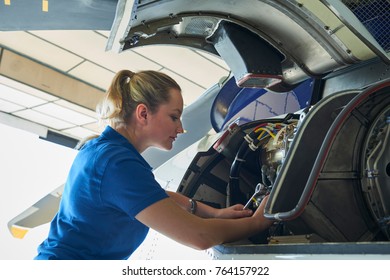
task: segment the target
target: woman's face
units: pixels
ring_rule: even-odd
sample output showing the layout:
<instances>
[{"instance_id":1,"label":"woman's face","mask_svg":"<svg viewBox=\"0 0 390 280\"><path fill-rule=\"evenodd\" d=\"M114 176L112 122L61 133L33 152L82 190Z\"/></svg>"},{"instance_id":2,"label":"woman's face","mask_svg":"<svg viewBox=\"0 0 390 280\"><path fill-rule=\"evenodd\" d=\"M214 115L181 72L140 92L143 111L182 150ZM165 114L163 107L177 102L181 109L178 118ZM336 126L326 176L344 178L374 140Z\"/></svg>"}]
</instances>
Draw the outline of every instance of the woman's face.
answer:
<instances>
[{"instance_id":1,"label":"woman's face","mask_svg":"<svg viewBox=\"0 0 390 280\"><path fill-rule=\"evenodd\" d=\"M181 117L183 110L183 99L180 91L176 89L171 89L170 92L171 97L169 102L165 104L160 105L155 113L151 115L148 121L149 127L150 128L149 133L150 146L152 146L166 150L172 149L173 143L179 133L183 133L183 129L181 121Z\"/></svg>"}]
</instances>

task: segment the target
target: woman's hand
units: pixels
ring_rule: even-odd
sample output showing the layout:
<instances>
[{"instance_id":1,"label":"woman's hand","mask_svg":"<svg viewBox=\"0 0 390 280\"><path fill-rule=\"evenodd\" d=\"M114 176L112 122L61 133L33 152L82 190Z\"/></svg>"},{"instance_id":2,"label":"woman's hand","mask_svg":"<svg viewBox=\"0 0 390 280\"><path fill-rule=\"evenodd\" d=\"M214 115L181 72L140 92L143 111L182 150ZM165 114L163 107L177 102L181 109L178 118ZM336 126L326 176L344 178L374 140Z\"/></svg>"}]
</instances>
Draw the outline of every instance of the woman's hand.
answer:
<instances>
[{"instance_id":1,"label":"woman's hand","mask_svg":"<svg viewBox=\"0 0 390 280\"><path fill-rule=\"evenodd\" d=\"M259 232L264 230L270 227L273 223L273 221L268 219L264 217L264 209L269 197L268 195L264 197L259 206L256 210L252 217L253 217L257 224L259 228Z\"/></svg>"},{"instance_id":2,"label":"woman's hand","mask_svg":"<svg viewBox=\"0 0 390 280\"><path fill-rule=\"evenodd\" d=\"M251 216L253 213L253 211L249 209L243 209L244 207L245 206L241 204L237 204L226 208L216 210L215 218L233 219L247 217Z\"/></svg>"}]
</instances>

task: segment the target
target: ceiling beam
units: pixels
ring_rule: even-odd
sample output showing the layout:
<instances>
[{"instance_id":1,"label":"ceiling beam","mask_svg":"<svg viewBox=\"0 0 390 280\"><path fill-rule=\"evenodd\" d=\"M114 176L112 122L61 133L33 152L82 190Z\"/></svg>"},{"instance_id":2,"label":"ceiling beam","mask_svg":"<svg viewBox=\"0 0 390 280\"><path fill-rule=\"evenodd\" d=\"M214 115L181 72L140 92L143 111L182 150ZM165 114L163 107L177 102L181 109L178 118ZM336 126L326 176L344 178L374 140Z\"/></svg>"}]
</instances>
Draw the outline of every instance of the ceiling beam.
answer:
<instances>
[{"instance_id":1,"label":"ceiling beam","mask_svg":"<svg viewBox=\"0 0 390 280\"><path fill-rule=\"evenodd\" d=\"M105 92L91 85L45 65L7 49L0 49L1 53L0 60L0 74L11 79L53 95L91 110L95 111L97 105L100 101Z\"/></svg>"}]
</instances>

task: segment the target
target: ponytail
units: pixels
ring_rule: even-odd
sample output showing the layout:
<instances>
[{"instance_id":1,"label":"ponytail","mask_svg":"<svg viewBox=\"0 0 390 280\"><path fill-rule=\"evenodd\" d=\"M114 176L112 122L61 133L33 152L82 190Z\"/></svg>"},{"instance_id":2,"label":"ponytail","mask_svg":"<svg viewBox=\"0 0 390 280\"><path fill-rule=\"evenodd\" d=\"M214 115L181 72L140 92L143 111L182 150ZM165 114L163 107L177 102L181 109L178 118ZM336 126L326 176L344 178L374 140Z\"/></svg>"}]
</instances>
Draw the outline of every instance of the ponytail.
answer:
<instances>
[{"instance_id":1,"label":"ponytail","mask_svg":"<svg viewBox=\"0 0 390 280\"><path fill-rule=\"evenodd\" d=\"M115 128L117 124L126 122L139 104L145 104L152 112L156 112L159 105L169 102L170 96L169 91L172 89L177 89L181 91L180 86L170 77L162 72L154 71L143 71L135 73L129 70L120 70L114 77L110 86L107 91L103 101L97 106L97 112L100 120L105 121Z\"/></svg>"}]
</instances>

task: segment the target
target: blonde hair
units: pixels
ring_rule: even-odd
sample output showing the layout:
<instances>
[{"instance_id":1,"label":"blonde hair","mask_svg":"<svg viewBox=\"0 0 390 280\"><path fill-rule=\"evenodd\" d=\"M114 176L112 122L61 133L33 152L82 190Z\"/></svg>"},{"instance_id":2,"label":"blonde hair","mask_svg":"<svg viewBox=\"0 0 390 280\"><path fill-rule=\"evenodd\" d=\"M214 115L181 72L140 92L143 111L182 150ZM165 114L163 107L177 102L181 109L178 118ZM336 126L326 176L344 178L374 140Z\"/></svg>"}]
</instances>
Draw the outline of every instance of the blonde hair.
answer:
<instances>
[{"instance_id":1,"label":"blonde hair","mask_svg":"<svg viewBox=\"0 0 390 280\"><path fill-rule=\"evenodd\" d=\"M106 122L115 128L120 123L126 122L139 104L144 104L150 109L152 113L155 113L160 105L170 102L170 89L176 89L181 91L181 89L177 82L167 75L161 72L149 70L137 72L135 73L129 70L121 70L115 75L109 88L104 98L97 108L97 112L100 120Z\"/></svg>"}]
</instances>

